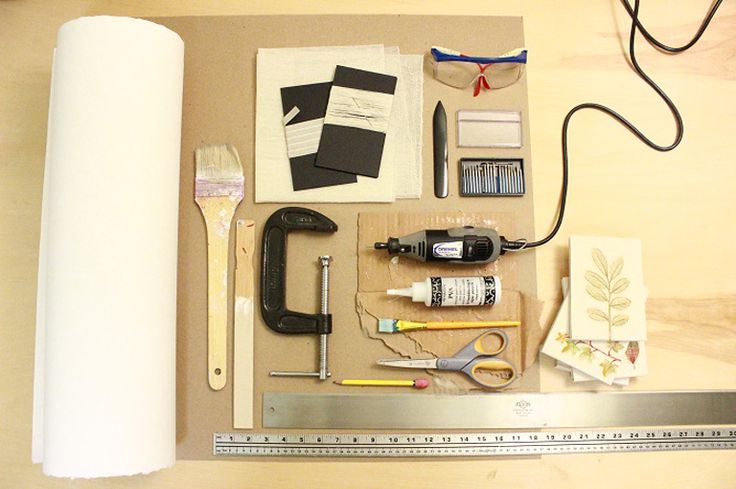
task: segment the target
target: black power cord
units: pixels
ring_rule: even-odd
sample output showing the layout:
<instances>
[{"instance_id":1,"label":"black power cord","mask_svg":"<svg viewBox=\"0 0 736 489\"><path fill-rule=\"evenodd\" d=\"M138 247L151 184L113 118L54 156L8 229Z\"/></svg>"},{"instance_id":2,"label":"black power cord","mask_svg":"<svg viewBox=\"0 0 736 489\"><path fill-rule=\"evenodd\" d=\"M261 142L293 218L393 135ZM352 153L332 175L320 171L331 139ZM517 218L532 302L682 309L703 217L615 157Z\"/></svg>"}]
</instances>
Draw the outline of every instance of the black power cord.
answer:
<instances>
[{"instance_id":1,"label":"black power cord","mask_svg":"<svg viewBox=\"0 0 736 489\"><path fill-rule=\"evenodd\" d=\"M657 48L667 53L674 54L685 51L698 42L710 23L723 0L715 0L710 9L693 38L687 43L678 47L672 47L662 43L653 37L643 26L638 17L640 0L634 0L633 9L627 0L621 0L632 20L629 39L629 54L632 65L635 71L664 101L672 113L676 126L676 134L673 143L668 145L661 145L657 144L647 137L627 119L615 111L605 106L595 103L583 103L576 106L566 114L562 127L562 161L563 165L562 184L557 220L551 231L542 239L529 242L525 240L502 240L502 251L517 251L528 248L538 247L550 241L557 233L562 225L567 197L569 165L568 152L568 126L573 115L577 112L584 109L594 109L607 114L625 127L650 148L662 152L671 151L679 145L682 139L684 127L681 115L676 106L663 90L643 71L637 60L635 52L635 39L637 28L647 41Z\"/></svg>"}]
</instances>

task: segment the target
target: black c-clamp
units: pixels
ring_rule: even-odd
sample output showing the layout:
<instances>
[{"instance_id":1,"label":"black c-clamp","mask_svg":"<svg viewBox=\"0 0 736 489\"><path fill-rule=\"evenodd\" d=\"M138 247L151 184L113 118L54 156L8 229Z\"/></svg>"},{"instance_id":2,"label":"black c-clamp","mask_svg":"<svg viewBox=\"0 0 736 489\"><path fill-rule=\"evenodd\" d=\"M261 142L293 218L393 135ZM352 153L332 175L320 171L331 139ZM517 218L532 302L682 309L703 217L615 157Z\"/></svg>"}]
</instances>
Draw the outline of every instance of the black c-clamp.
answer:
<instances>
[{"instance_id":1,"label":"black c-clamp","mask_svg":"<svg viewBox=\"0 0 736 489\"><path fill-rule=\"evenodd\" d=\"M263 318L269 328L279 333L292 334L330 334L332 327L332 314L309 314L287 310L286 305L286 248L288 232L301 230L333 233L337 231L337 224L319 212L301 207L285 207L273 213L267 221L263 230L261 276L261 310Z\"/></svg>"}]
</instances>

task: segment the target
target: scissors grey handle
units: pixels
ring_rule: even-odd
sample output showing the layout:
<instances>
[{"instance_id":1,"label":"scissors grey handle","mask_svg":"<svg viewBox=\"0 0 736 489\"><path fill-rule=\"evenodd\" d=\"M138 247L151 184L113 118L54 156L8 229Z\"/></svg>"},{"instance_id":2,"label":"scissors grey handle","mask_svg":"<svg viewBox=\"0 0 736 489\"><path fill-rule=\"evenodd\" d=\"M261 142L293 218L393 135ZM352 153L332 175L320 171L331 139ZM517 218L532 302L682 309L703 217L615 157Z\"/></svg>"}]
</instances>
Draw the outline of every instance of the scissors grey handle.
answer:
<instances>
[{"instance_id":1,"label":"scissors grey handle","mask_svg":"<svg viewBox=\"0 0 736 489\"><path fill-rule=\"evenodd\" d=\"M517 376L515 367L509 362L505 360L493 357L478 357L460 370L467 375L474 381L483 387L489 389L501 389L506 387L515 381Z\"/></svg>"},{"instance_id":2,"label":"scissors grey handle","mask_svg":"<svg viewBox=\"0 0 736 489\"><path fill-rule=\"evenodd\" d=\"M482 334L472 341L462 349L455 354L453 358L463 359L467 362L479 356L493 357L503 352L507 347L509 341L506 332L499 328L493 328ZM483 345L484 339L494 336L500 339L501 343L499 347L493 350L487 350Z\"/></svg>"},{"instance_id":3,"label":"scissors grey handle","mask_svg":"<svg viewBox=\"0 0 736 489\"><path fill-rule=\"evenodd\" d=\"M461 371L470 377L475 382L487 389L501 389L511 384L517 377L516 369L510 362L495 357L505 350L508 344L508 336L502 329L494 328L479 336L450 358L441 358L437 360L437 368L444 370L454 370ZM498 337L501 341L500 346L492 351L483 347L483 340L491 336ZM492 378L493 382L487 381Z\"/></svg>"}]
</instances>

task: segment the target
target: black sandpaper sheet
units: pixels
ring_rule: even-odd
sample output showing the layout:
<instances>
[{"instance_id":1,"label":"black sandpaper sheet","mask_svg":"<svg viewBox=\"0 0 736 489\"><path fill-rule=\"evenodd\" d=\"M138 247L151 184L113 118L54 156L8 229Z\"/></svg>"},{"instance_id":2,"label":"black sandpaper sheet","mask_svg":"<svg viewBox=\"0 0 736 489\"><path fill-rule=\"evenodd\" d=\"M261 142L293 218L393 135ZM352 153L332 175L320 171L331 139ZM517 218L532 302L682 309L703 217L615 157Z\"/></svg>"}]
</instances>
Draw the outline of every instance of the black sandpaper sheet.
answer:
<instances>
[{"instance_id":1,"label":"black sandpaper sheet","mask_svg":"<svg viewBox=\"0 0 736 489\"><path fill-rule=\"evenodd\" d=\"M379 174L386 134L384 132L330 123L325 123L323 130L316 161L318 167L331 169L376 178ZM342 87L366 91L383 93L393 95L396 87L397 78L393 76L356 69L337 65L332 87Z\"/></svg>"},{"instance_id":2,"label":"black sandpaper sheet","mask_svg":"<svg viewBox=\"0 0 736 489\"><path fill-rule=\"evenodd\" d=\"M321 118L325 116L331 86L331 82L295 86L281 88L282 107L284 115L288 114L296 106L299 111L296 116L285 125L288 126ZM353 174L326 168L318 168L315 164L317 153L313 153L289 158L293 188L295 191L357 182L357 176Z\"/></svg>"}]
</instances>

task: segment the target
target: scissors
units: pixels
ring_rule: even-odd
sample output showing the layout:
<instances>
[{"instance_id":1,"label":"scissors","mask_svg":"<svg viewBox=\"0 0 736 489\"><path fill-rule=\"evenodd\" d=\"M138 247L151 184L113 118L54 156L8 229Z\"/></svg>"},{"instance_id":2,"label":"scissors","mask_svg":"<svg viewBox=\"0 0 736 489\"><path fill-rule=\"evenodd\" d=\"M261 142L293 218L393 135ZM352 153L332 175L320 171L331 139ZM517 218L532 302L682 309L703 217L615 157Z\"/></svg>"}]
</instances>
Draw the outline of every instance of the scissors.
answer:
<instances>
[{"instance_id":1,"label":"scissors","mask_svg":"<svg viewBox=\"0 0 736 489\"><path fill-rule=\"evenodd\" d=\"M463 372L478 384L487 389L502 389L511 384L517 376L515 367L509 362L495 357L505 350L508 344L508 336L502 329L491 329L475 339L453 356L446 358L422 359L403 359L399 360L385 359L376 361L379 365L391 367L446 370ZM501 340L500 346L492 351L488 351L483 345L483 341L494 336ZM490 374L497 374L506 373L500 380L499 375L492 375L482 376L483 372ZM497 383L489 379L499 379Z\"/></svg>"}]
</instances>

